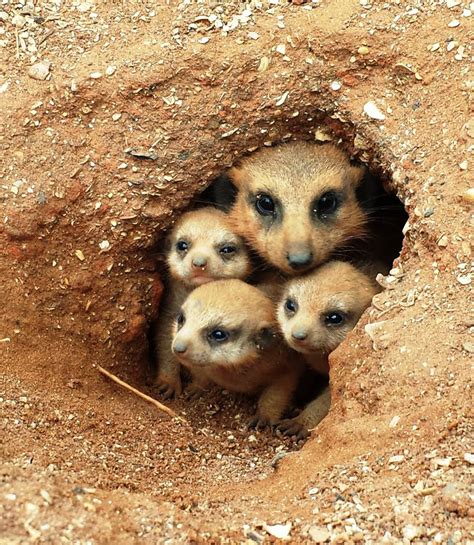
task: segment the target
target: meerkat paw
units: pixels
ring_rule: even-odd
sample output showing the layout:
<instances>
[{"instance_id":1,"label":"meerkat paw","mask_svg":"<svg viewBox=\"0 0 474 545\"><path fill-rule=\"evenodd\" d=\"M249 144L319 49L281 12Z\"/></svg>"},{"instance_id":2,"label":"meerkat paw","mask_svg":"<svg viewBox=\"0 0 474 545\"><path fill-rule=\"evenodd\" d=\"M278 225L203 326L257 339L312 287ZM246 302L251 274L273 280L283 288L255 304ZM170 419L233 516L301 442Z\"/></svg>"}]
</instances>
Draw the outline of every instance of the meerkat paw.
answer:
<instances>
[{"instance_id":1,"label":"meerkat paw","mask_svg":"<svg viewBox=\"0 0 474 545\"><path fill-rule=\"evenodd\" d=\"M292 437L294 436L298 441L306 439L309 435L309 430L297 417L295 418L285 419L280 421L277 427L277 429L283 433L283 435Z\"/></svg>"},{"instance_id":2,"label":"meerkat paw","mask_svg":"<svg viewBox=\"0 0 474 545\"><path fill-rule=\"evenodd\" d=\"M263 430L267 428L272 430L276 424L272 420L266 417L257 414L250 419L247 425L247 429Z\"/></svg>"},{"instance_id":3,"label":"meerkat paw","mask_svg":"<svg viewBox=\"0 0 474 545\"><path fill-rule=\"evenodd\" d=\"M170 399L176 396L181 395L182 391L181 377L173 377L159 376L156 382L156 386L159 392L164 399Z\"/></svg>"},{"instance_id":4,"label":"meerkat paw","mask_svg":"<svg viewBox=\"0 0 474 545\"><path fill-rule=\"evenodd\" d=\"M203 387L197 384L191 383L186 389L184 394L186 399L190 401L194 401L198 399L203 395L204 391L205 391Z\"/></svg>"}]
</instances>

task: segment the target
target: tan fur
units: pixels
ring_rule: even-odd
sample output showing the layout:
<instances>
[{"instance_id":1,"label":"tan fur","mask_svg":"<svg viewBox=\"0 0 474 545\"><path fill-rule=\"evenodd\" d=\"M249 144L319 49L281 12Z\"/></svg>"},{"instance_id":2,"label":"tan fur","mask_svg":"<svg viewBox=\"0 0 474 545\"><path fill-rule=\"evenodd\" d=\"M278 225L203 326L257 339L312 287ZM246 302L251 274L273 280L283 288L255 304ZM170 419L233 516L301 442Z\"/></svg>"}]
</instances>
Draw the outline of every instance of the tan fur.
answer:
<instances>
[{"instance_id":1,"label":"tan fur","mask_svg":"<svg viewBox=\"0 0 474 545\"><path fill-rule=\"evenodd\" d=\"M250 273L250 259L241 238L232 232L226 215L218 209L207 207L186 213L178 220L171 233L168 240L170 248L166 257L170 275L166 284L166 294L155 329L156 347L156 355L158 362L158 372L155 382L166 398L181 393L180 367L171 350L172 324L181 305L191 290L201 284L221 278L244 278ZM236 248L236 253L223 258L219 251L223 244L231 245ZM189 247L186 253L176 251L176 243L181 240L185 240ZM205 266L195 267L192 263L195 258L206 260Z\"/></svg>"},{"instance_id":2,"label":"tan fur","mask_svg":"<svg viewBox=\"0 0 474 545\"><path fill-rule=\"evenodd\" d=\"M303 251L312 251L313 260L306 267L306 271L328 260L333 251L345 245L351 240L364 234L366 217L356 198L355 191L362 179L363 168L351 166L347 156L333 144L319 145L303 142L293 142L256 152L231 169L229 175L238 190L236 201L230 212L230 216L234 230L239 234L266 260L277 268L289 274L299 273L288 264L288 253ZM336 212L324 222L312 213L316 201L327 191L336 191L341 197L341 203ZM280 203L281 213L273 219L261 217L255 207L255 195L267 193Z\"/></svg>"},{"instance_id":3,"label":"tan fur","mask_svg":"<svg viewBox=\"0 0 474 545\"><path fill-rule=\"evenodd\" d=\"M327 357L343 340L354 327L364 311L370 304L373 297L380 289L375 280L375 272L372 271L373 276L368 276L363 270L355 267L349 263L338 261L332 261L304 276L290 280L287 285L277 311L279 325L287 343L295 350L302 353L310 367L320 373L327 375L329 371ZM329 408L330 398L329 389L307 406L297 418L283 423L283 427L294 430L300 425L302 434L319 423ZM327 325L324 318L335 311L346 317L342 325ZM288 299L298 306L296 311L293 315L284 307ZM295 339L294 336L303 333L307 334L306 339ZM373 265L364 269L377 269Z\"/></svg>"},{"instance_id":4,"label":"tan fur","mask_svg":"<svg viewBox=\"0 0 474 545\"><path fill-rule=\"evenodd\" d=\"M174 326L174 336L172 348L182 365L190 370L194 384L193 389L203 388L209 383L215 383L228 390L251 394L260 394L256 421L257 425L273 425L279 420L290 401L302 370L302 365L298 355L287 349L277 334L277 327L273 302L259 289L239 280L221 280L206 284L191 292L182 306L184 321L181 327L177 321ZM217 330L231 333L227 341L220 343L212 340L210 333Z\"/></svg>"}]
</instances>

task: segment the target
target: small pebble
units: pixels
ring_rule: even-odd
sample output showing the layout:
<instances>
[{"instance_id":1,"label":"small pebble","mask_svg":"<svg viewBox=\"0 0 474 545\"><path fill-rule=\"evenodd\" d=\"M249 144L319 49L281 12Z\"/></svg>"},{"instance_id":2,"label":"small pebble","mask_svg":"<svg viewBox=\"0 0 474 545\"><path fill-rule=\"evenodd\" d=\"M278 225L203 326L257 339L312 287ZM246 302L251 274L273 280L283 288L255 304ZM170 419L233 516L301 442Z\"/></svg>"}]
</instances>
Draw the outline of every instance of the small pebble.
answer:
<instances>
[{"instance_id":1,"label":"small pebble","mask_svg":"<svg viewBox=\"0 0 474 545\"><path fill-rule=\"evenodd\" d=\"M120 113L114 113L112 116L113 121L117 121L121 118L122 114Z\"/></svg>"},{"instance_id":2,"label":"small pebble","mask_svg":"<svg viewBox=\"0 0 474 545\"><path fill-rule=\"evenodd\" d=\"M414 540L416 538L421 536L422 535L422 531L420 527L410 524L408 524L403 528L402 533L404 538L409 540L410 542Z\"/></svg>"},{"instance_id":3,"label":"small pebble","mask_svg":"<svg viewBox=\"0 0 474 545\"><path fill-rule=\"evenodd\" d=\"M201 44L207 44L209 42L209 38L207 37L203 37L198 40L198 42Z\"/></svg>"},{"instance_id":4,"label":"small pebble","mask_svg":"<svg viewBox=\"0 0 474 545\"><path fill-rule=\"evenodd\" d=\"M470 353L474 353L474 343L470 342L466 342L462 344L463 349L467 352ZM473 455L468 455L472 457L473 457L473 460L474 460L474 458ZM464 459L466 460L466 456L469 456L466 454Z\"/></svg>"},{"instance_id":5,"label":"small pebble","mask_svg":"<svg viewBox=\"0 0 474 545\"><path fill-rule=\"evenodd\" d=\"M369 52L369 48L366 46L360 46L357 51L359 55L367 55Z\"/></svg>"},{"instance_id":6,"label":"small pebble","mask_svg":"<svg viewBox=\"0 0 474 545\"><path fill-rule=\"evenodd\" d=\"M104 240L99 243L99 246L102 251L104 251L109 250L111 246L109 241L108 240Z\"/></svg>"},{"instance_id":7,"label":"small pebble","mask_svg":"<svg viewBox=\"0 0 474 545\"><path fill-rule=\"evenodd\" d=\"M400 463L404 461L405 459L404 455L395 455L391 457L390 458L388 461L390 463Z\"/></svg>"},{"instance_id":8,"label":"small pebble","mask_svg":"<svg viewBox=\"0 0 474 545\"><path fill-rule=\"evenodd\" d=\"M474 188L469 188L469 189L465 191L462 197L464 201L468 202L469 203L473 203L474 201Z\"/></svg>"},{"instance_id":9,"label":"small pebble","mask_svg":"<svg viewBox=\"0 0 474 545\"><path fill-rule=\"evenodd\" d=\"M317 543L323 543L329 540L330 538L330 533L326 528L317 526L313 526L309 528L308 533L312 540Z\"/></svg>"},{"instance_id":10,"label":"small pebble","mask_svg":"<svg viewBox=\"0 0 474 545\"><path fill-rule=\"evenodd\" d=\"M471 274L469 273L464 275L462 274L461 274L456 277L457 281L462 285L467 285L471 284Z\"/></svg>"},{"instance_id":11,"label":"small pebble","mask_svg":"<svg viewBox=\"0 0 474 545\"><path fill-rule=\"evenodd\" d=\"M89 75L91 79L100 79L102 77L102 73L99 71L95 71L91 73Z\"/></svg>"},{"instance_id":12,"label":"small pebble","mask_svg":"<svg viewBox=\"0 0 474 545\"><path fill-rule=\"evenodd\" d=\"M331 82L330 87L333 91L337 91L341 89L342 85L341 82L340 82L336 80L336 81Z\"/></svg>"},{"instance_id":13,"label":"small pebble","mask_svg":"<svg viewBox=\"0 0 474 545\"><path fill-rule=\"evenodd\" d=\"M32 65L29 69L28 72L29 77L36 80L43 81L47 78L50 72L51 63L48 61L42 61Z\"/></svg>"},{"instance_id":14,"label":"small pebble","mask_svg":"<svg viewBox=\"0 0 474 545\"><path fill-rule=\"evenodd\" d=\"M470 453L465 453L463 459L464 457L464 461L465 461L472 465L474 464L474 454Z\"/></svg>"},{"instance_id":15,"label":"small pebble","mask_svg":"<svg viewBox=\"0 0 474 545\"><path fill-rule=\"evenodd\" d=\"M107 76L110 76L114 74L116 70L116 66L115 66L112 65L107 67L105 72Z\"/></svg>"},{"instance_id":16,"label":"small pebble","mask_svg":"<svg viewBox=\"0 0 474 545\"><path fill-rule=\"evenodd\" d=\"M291 522L284 524L268 525L264 523L264 529L271 535L279 539L285 539L289 536L292 526Z\"/></svg>"},{"instance_id":17,"label":"small pebble","mask_svg":"<svg viewBox=\"0 0 474 545\"><path fill-rule=\"evenodd\" d=\"M448 27L453 28L458 27L460 25L460 21L458 20L453 20L448 23Z\"/></svg>"},{"instance_id":18,"label":"small pebble","mask_svg":"<svg viewBox=\"0 0 474 545\"><path fill-rule=\"evenodd\" d=\"M469 161L465 160L460 163L459 164L459 168L462 170L467 170L468 168L468 162Z\"/></svg>"},{"instance_id":19,"label":"small pebble","mask_svg":"<svg viewBox=\"0 0 474 545\"><path fill-rule=\"evenodd\" d=\"M370 101L364 105L364 113L369 117L373 119L381 121L385 120L385 116L382 112L376 105L374 102Z\"/></svg>"}]
</instances>

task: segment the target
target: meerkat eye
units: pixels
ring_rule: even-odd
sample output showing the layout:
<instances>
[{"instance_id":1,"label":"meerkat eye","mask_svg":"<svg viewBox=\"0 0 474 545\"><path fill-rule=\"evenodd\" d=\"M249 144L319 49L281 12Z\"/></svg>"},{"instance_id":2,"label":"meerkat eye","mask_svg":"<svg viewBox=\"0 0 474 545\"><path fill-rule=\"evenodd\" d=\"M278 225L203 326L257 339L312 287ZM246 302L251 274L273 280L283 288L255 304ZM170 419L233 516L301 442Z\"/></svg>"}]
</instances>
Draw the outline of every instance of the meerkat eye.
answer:
<instances>
[{"instance_id":1,"label":"meerkat eye","mask_svg":"<svg viewBox=\"0 0 474 545\"><path fill-rule=\"evenodd\" d=\"M345 321L345 317L342 313L338 312L331 312L324 316L324 320L326 325L329 326L338 326L342 325Z\"/></svg>"},{"instance_id":2,"label":"meerkat eye","mask_svg":"<svg viewBox=\"0 0 474 545\"><path fill-rule=\"evenodd\" d=\"M189 247L188 243L184 240L179 240L176 244L176 248L178 252L182 252L183 253L187 251Z\"/></svg>"},{"instance_id":3,"label":"meerkat eye","mask_svg":"<svg viewBox=\"0 0 474 545\"><path fill-rule=\"evenodd\" d=\"M220 343L224 342L228 340L230 335L229 334L226 330L222 329L216 329L211 331L208 335L208 340L211 342L215 342Z\"/></svg>"},{"instance_id":4,"label":"meerkat eye","mask_svg":"<svg viewBox=\"0 0 474 545\"><path fill-rule=\"evenodd\" d=\"M179 329L180 328L184 325L185 321L185 317L183 313L184 312L179 312L176 318L176 322Z\"/></svg>"},{"instance_id":5,"label":"meerkat eye","mask_svg":"<svg viewBox=\"0 0 474 545\"><path fill-rule=\"evenodd\" d=\"M258 213L263 216L269 216L274 215L275 211L275 205L272 197L266 194L259 194L256 196L255 207Z\"/></svg>"},{"instance_id":6,"label":"meerkat eye","mask_svg":"<svg viewBox=\"0 0 474 545\"><path fill-rule=\"evenodd\" d=\"M293 299L289 298L285 301L284 306L287 313L287 314L292 315L296 313L298 309L298 304Z\"/></svg>"},{"instance_id":7,"label":"meerkat eye","mask_svg":"<svg viewBox=\"0 0 474 545\"><path fill-rule=\"evenodd\" d=\"M236 252L237 250L236 246L230 244L226 244L219 249L219 253L226 255L230 255Z\"/></svg>"},{"instance_id":8,"label":"meerkat eye","mask_svg":"<svg viewBox=\"0 0 474 545\"><path fill-rule=\"evenodd\" d=\"M335 192L330 191L323 194L319 199L316 204L314 211L319 218L323 219L332 214L336 211L339 205L339 200Z\"/></svg>"}]
</instances>

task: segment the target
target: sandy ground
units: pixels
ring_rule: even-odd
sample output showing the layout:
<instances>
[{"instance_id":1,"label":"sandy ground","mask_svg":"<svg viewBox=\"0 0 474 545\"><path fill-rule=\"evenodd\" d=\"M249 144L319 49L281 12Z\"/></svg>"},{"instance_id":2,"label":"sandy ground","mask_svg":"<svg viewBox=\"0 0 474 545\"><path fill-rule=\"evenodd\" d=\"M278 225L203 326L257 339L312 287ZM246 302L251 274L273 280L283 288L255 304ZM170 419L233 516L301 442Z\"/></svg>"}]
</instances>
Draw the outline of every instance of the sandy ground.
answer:
<instances>
[{"instance_id":1,"label":"sandy ground","mask_svg":"<svg viewBox=\"0 0 474 545\"><path fill-rule=\"evenodd\" d=\"M0 328L0 543L273 543L283 539L292 543L473 543L472 436L472 351L472 198L466 192L472 185L474 120L471 106L473 5L465 1L380 2L340 0L313 2L138 2L5 2L0 6L0 213L0 272L3 306ZM154 396L146 382L148 326L157 316L162 288L156 265L160 234L189 201L237 157L255 148L290 139L334 139L379 174L402 201L410 215L402 252L382 294L378 295L356 329L331 357L332 411L304 446L281 436L247 430L244 423L252 411L252 400L215 391L193 404L179 399L168 404L188 421L174 421L102 378L95 365L102 365Z\"/></svg>"}]
</instances>

